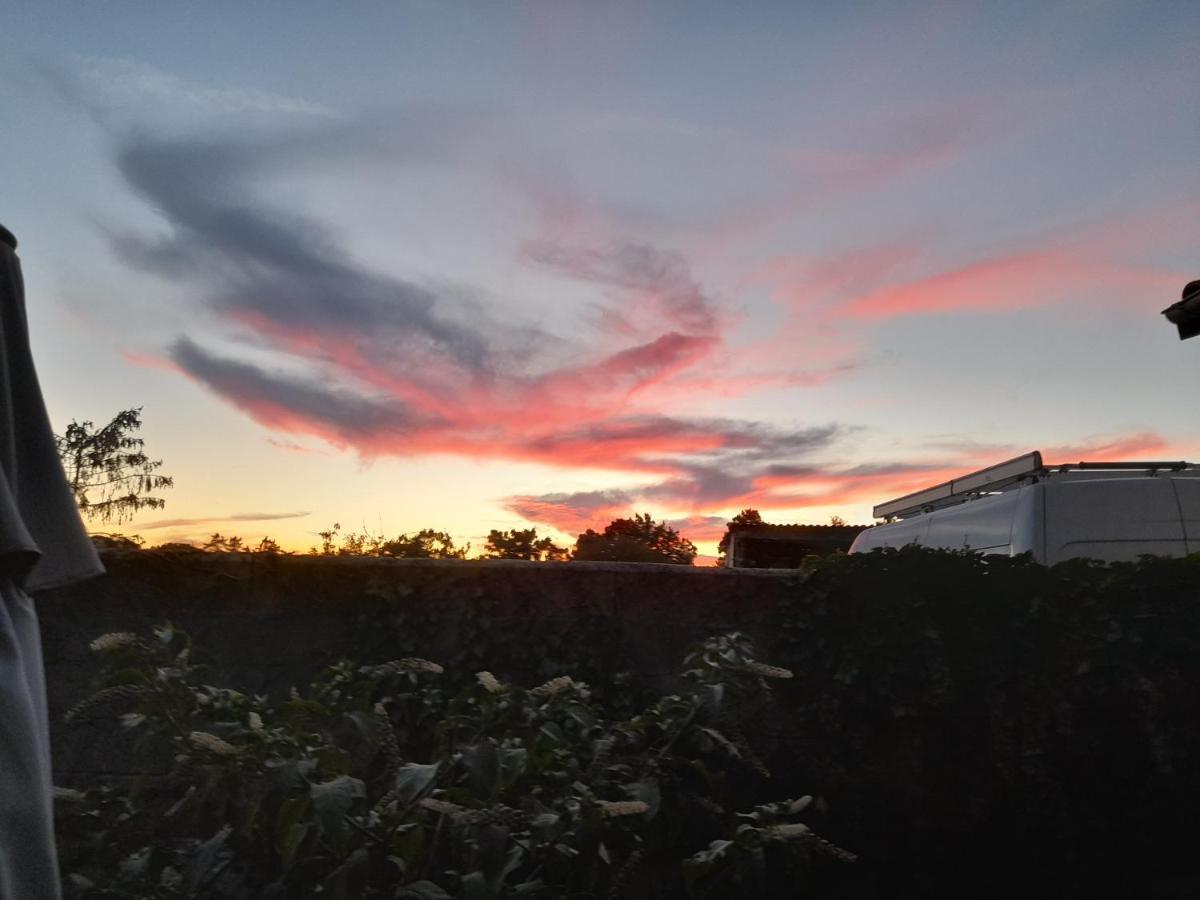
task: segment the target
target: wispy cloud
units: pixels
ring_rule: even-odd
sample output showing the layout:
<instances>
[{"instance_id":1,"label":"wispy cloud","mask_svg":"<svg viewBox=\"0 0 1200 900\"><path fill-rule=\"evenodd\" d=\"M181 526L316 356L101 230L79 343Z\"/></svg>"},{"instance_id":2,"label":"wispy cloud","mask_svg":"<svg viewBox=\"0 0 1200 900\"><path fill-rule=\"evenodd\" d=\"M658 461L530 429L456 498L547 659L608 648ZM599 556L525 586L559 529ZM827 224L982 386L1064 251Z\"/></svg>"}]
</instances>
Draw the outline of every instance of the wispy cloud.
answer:
<instances>
[{"instance_id":1,"label":"wispy cloud","mask_svg":"<svg viewBox=\"0 0 1200 900\"><path fill-rule=\"evenodd\" d=\"M526 258L575 280L596 283L622 291L619 307L605 309L604 324L618 334L635 335L641 333L637 318L659 319L658 324L694 335L712 334L719 324L720 313L718 305L695 280L683 256L678 253L665 251L649 244L628 242L598 246L581 245L543 237L525 243L524 254Z\"/></svg>"},{"instance_id":2,"label":"wispy cloud","mask_svg":"<svg viewBox=\"0 0 1200 900\"><path fill-rule=\"evenodd\" d=\"M989 247L973 254L965 251L948 260L940 250L941 236L909 233L906 237L855 247L825 257L776 256L745 276L747 285L766 286L775 300L808 323L817 315L844 326L856 322L872 322L904 316L968 312L1014 312L1022 309L1123 303L1143 296L1151 306L1185 275L1154 260L1156 249L1193 233L1200 239L1200 227L1184 213L1182 204L1173 203L1124 212L1010 240L1007 247Z\"/></svg>"},{"instance_id":3,"label":"wispy cloud","mask_svg":"<svg viewBox=\"0 0 1200 900\"><path fill-rule=\"evenodd\" d=\"M313 437L366 456L442 454L533 462L564 469L603 469L662 479L642 497L686 511L752 486L754 477L775 461L800 459L829 448L846 430L840 426L788 427L726 418L677 415L670 408L681 383L712 378L705 368L722 345L723 304L696 279L683 255L634 238L598 242L582 232L549 241L544 234L524 245L523 258L574 282L610 292L600 300L611 316L602 327L573 335L574 359L567 365L548 363L558 339L502 310L503 317L462 305L458 294L427 282L372 272L346 251L328 228L258 197L257 173L296 161L296 147L273 139L249 137L161 138L138 131L121 139L116 165L130 187L163 217L166 232L150 237L111 227L107 233L114 251L125 263L191 291L219 327L204 336L178 338L165 353L169 364L275 433ZM400 158L437 160L447 147L429 136L412 146L401 143ZM328 135L314 144L324 159L337 139ZM798 383L817 383L819 376L797 375Z\"/></svg>"},{"instance_id":4,"label":"wispy cloud","mask_svg":"<svg viewBox=\"0 0 1200 900\"><path fill-rule=\"evenodd\" d=\"M275 513L261 512L237 513L230 515L157 520L138 525L138 530L156 530L165 528L184 527L215 524L227 522L247 522L270 521L301 518L307 517L310 513L306 511Z\"/></svg>"},{"instance_id":5,"label":"wispy cloud","mask_svg":"<svg viewBox=\"0 0 1200 900\"><path fill-rule=\"evenodd\" d=\"M135 59L81 56L67 62L52 63L38 62L35 67L42 80L65 99L83 107L102 122L112 123L135 108L139 115L216 117L276 114L291 116L330 118L336 113L327 107L302 98L240 86L216 86L186 79Z\"/></svg>"}]
</instances>

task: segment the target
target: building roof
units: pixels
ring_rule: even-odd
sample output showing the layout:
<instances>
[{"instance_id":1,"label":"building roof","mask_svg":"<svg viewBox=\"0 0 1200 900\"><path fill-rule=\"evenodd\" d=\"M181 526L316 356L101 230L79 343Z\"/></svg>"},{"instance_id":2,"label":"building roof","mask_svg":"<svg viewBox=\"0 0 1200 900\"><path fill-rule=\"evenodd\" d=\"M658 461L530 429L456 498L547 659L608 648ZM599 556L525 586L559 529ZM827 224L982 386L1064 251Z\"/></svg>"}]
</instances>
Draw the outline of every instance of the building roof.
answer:
<instances>
[{"instance_id":1,"label":"building roof","mask_svg":"<svg viewBox=\"0 0 1200 900\"><path fill-rule=\"evenodd\" d=\"M779 524L764 524L730 524L728 528L730 533L735 533L741 536L757 536L775 538L798 537L838 537L861 531L869 526L863 525Z\"/></svg>"}]
</instances>

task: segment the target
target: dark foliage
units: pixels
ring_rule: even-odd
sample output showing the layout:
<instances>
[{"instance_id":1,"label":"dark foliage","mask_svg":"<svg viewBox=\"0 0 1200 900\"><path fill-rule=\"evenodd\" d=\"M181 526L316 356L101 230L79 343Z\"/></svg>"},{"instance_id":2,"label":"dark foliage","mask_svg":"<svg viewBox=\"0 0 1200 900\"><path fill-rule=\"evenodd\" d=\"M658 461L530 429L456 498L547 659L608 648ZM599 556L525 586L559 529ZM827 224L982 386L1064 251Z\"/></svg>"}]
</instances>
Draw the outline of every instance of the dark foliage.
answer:
<instances>
[{"instance_id":1,"label":"dark foliage","mask_svg":"<svg viewBox=\"0 0 1200 900\"><path fill-rule=\"evenodd\" d=\"M554 544L550 538L538 538L535 528L504 531L490 530L485 547L484 558L499 558L538 561L564 561L570 556L569 551Z\"/></svg>"},{"instance_id":2,"label":"dark foliage","mask_svg":"<svg viewBox=\"0 0 1200 900\"><path fill-rule=\"evenodd\" d=\"M697 553L696 547L666 524L655 522L649 514L640 514L630 518L617 519L607 525L602 534L590 529L578 536L573 558L577 560L647 562L691 565Z\"/></svg>"},{"instance_id":3,"label":"dark foliage","mask_svg":"<svg viewBox=\"0 0 1200 900\"><path fill-rule=\"evenodd\" d=\"M771 706L766 680L792 677L788 671L756 661L749 639L735 633L707 640L685 658L679 692L660 697L632 717L615 716L587 685L563 674L529 690L481 671L467 682L425 658L407 657L365 667L344 660L321 673L308 691L279 703L203 683L188 637L168 626L147 637L125 632L102 635L91 646L110 659L104 687L67 713L72 721L120 712L120 726L139 734L143 766L166 774L127 788L104 787L59 793L58 829L68 897L153 900L327 897L331 900L565 898L784 896L804 887L818 857L851 862L854 856L818 837L799 819L813 802L809 796L736 810L746 785L770 776L742 736L742 725Z\"/></svg>"},{"instance_id":4,"label":"dark foliage","mask_svg":"<svg viewBox=\"0 0 1200 900\"><path fill-rule=\"evenodd\" d=\"M994 897L1184 897L1195 892L1190 801L1200 788L1200 559L1144 558L1142 562L1106 564L1077 560L1046 568L1030 560L908 549L814 560L816 569L788 607L775 611L769 622L771 656L804 675L785 687L791 728L806 737L797 775L827 788L832 820L823 827L861 851L859 877L871 880L871 896L959 896Z\"/></svg>"}]
</instances>

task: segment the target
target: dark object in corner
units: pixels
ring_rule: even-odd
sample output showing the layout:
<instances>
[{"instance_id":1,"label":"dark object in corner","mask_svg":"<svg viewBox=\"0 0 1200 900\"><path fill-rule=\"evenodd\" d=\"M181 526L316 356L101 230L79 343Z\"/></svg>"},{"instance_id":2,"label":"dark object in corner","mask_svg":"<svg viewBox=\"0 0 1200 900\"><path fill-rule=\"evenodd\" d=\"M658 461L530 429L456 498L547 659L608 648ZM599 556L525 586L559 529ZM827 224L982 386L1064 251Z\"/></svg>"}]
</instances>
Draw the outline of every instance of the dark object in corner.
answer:
<instances>
[{"instance_id":1,"label":"dark object in corner","mask_svg":"<svg viewBox=\"0 0 1200 900\"><path fill-rule=\"evenodd\" d=\"M1161 312L1169 321L1177 326L1181 340L1186 339L1200 335L1200 280L1194 280L1187 284L1182 291L1182 299Z\"/></svg>"},{"instance_id":2,"label":"dark object in corner","mask_svg":"<svg viewBox=\"0 0 1200 900\"><path fill-rule=\"evenodd\" d=\"M7 228L0 224L0 242L5 243L15 251L17 248L17 239Z\"/></svg>"}]
</instances>

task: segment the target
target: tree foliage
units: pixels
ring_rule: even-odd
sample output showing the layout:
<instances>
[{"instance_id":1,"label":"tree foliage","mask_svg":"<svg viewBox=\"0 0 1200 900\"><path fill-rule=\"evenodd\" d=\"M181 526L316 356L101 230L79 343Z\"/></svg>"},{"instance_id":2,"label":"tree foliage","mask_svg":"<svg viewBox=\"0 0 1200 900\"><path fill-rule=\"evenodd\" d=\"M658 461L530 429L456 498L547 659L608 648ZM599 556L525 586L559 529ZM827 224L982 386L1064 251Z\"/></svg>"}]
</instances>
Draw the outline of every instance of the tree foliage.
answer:
<instances>
[{"instance_id":1,"label":"tree foliage","mask_svg":"<svg viewBox=\"0 0 1200 900\"><path fill-rule=\"evenodd\" d=\"M733 527L743 525L760 525L765 524L758 510L747 507L736 515L727 523L727 530L720 540L718 547L718 564L724 565L729 543L730 533Z\"/></svg>"},{"instance_id":2,"label":"tree foliage","mask_svg":"<svg viewBox=\"0 0 1200 900\"><path fill-rule=\"evenodd\" d=\"M238 536L225 536L218 532L213 534L210 538L202 547L203 550L211 552L242 552L248 550L244 543L242 538Z\"/></svg>"},{"instance_id":3,"label":"tree foliage","mask_svg":"<svg viewBox=\"0 0 1200 900\"><path fill-rule=\"evenodd\" d=\"M361 532L341 532L341 523L335 523L330 529L317 533L322 541L320 548L314 547L309 552L315 555L366 556L401 558L465 559L471 544L457 546L449 533L430 529L423 529L411 535L405 533L389 540L380 534L373 534L364 528Z\"/></svg>"},{"instance_id":4,"label":"tree foliage","mask_svg":"<svg viewBox=\"0 0 1200 900\"><path fill-rule=\"evenodd\" d=\"M97 429L91 421L71 422L62 436L56 436L57 449L70 485L81 512L88 519L103 522L126 522L142 509L160 509L166 502L150 493L173 486L173 478L158 473L162 460L151 460L143 450L144 440L133 435L141 428L141 408L119 411L110 422Z\"/></svg>"},{"instance_id":5,"label":"tree foliage","mask_svg":"<svg viewBox=\"0 0 1200 900\"><path fill-rule=\"evenodd\" d=\"M535 528L505 531L491 530L484 548L486 558L497 558L539 561L561 561L569 558L569 551L554 544L550 538L538 538Z\"/></svg>"},{"instance_id":6,"label":"tree foliage","mask_svg":"<svg viewBox=\"0 0 1200 900\"><path fill-rule=\"evenodd\" d=\"M577 560L649 562L692 565L697 552L695 545L666 524L655 522L649 514L638 514L631 518L617 519L607 525L602 534L590 529L578 536L573 558Z\"/></svg>"},{"instance_id":7,"label":"tree foliage","mask_svg":"<svg viewBox=\"0 0 1200 900\"><path fill-rule=\"evenodd\" d=\"M404 534L383 542L380 547L379 555L384 557L407 558L457 559L464 559L470 548L470 544L458 547L448 533L431 529L423 529L412 535Z\"/></svg>"}]
</instances>

